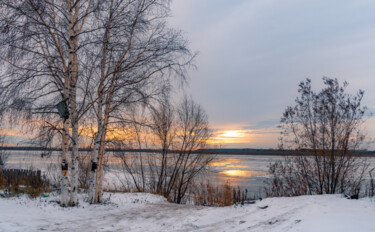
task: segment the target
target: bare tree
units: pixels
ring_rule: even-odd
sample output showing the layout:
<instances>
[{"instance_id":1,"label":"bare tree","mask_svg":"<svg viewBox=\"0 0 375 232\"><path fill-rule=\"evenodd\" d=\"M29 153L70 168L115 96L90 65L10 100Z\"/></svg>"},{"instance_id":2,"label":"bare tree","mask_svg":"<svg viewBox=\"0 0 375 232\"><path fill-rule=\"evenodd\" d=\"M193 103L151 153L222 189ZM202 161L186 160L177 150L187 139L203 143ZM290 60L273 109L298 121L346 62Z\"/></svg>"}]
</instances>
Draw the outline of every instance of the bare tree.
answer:
<instances>
[{"instance_id":1,"label":"bare tree","mask_svg":"<svg viewBox=\"0 0 375 232\"><path fill-rule=\"evenodd\" d=\"M298 91L300 95L296 100L296 105L287 107L281 120L282 135L281 140L281 147L286 149L287 156L284 162L278 162L270 166L270 171L273 176L270 194L281 195L326 194L350 192L358 194L363 179L364 173L368 166L365 160L352 153L364 143L363 125L366 108L361 105L364 91L360 90L354 95L346 93L347 83L340 85L337 79L331 79L324 76L323 81L325 87L319 92L314 92L311 87L311 83L309 79L300 83Z\"/></svg>"},{"instance_id":2,"label":"bare tree","mask_svg":"<svg viewBox=\"0 0 375 232\"><path fill-rule=\"evenodd\" d=\"M214 155L202 153L195 151L199 148L205 148L208 140L212 135L209 129L207 116L201 106L197 104L190 98L185 97L182 102L178 107L177 112L177 129L176 140L179 152L177 157L175 159L173 170L170 176L170 183L167 189L168 193L172 189L172 185L174 185L174 201L177 203L181 203L191 184L199 174L201 174L207 169L214 158Z\"/></svg>"},{"instance_id":3,"label":"bare tree","mask_svg":"<svg viewBox=\"0 0 375 232\"><path fill-rule=\"evenodd\" d=\"M194 56L187 47L187 41L182 37L181 32L168 27L166 20L169 14L169 1L149 0L136 0L132 1L116 0L105 1L93 0L47 1L19 1L3 0L1 4L0 12L1 62L6 67L1 74L1 106L14 110L25 112L25 118L41 119L45 128L49 126L51 130L44 130L46 138L52 138L53 131L61 135L62 152L61 167L62 182L61 189L62 193L61 206L77 205L79 146L79 122L93 112L96 116L97 127L92 158L89 201L93 203L101 201L102 192L104 149L109 128L118 124L117 119L134 103L143 102L164 90L172 76L185 77L187 67L191 66ZM71 178L70 200L68 196L68 178L69 174ZM68 155L70 145L72 149L72 155L69 163ZM55 108L57 104L59 117Z\"/></svg>"},{"instance_id":4,"label":"bare tree","mask_svg":"<svg viewBox=\"0 0 375 232\"><path fill-rule=\"evenodd\" d=\"M116 124L116 117L121 117L121 113L127 110L130 104L145 101L158 92L162 91L164 84L159 84L169 80L171 74L184 77L187 68L194 57L187 47L187 42L182 37L180 32L167 27L166 21L169 11L169 1L141 0L127 2L129 1L111 0L105 5L106 9L100 17L103 29L97 37L100 45L100 56L97 62L100 69L96 94L97 103L95 109L97 117L98 129L95 139L95 146L92 161L92 177L90 188L89 201L93 203L100 202L102 194L103 168L104 147L106 142L106 135L108 127Z\"/></svg>"},{"instance_id":5,"label":"bare tree","mask_svg":"<svg viewBox=\"0 0 375 232\"><path fill-rule=\"evenodd\" d=\"M33 113L46 114L55 112L55 105L60 102L61 121L56 119L49 124L62 134L62 193L61 206L77 205L77 203L78 133L77 85L79 74L79 50L91 41L83 38L88 35L92 29L85 26L87 18L96 8L97 1L91 0L45 1L23 1L3 0L1 4L0 15L1 19L0 28L2 28L0 48L1 52L1 62L6 66L1 79L1 88L2 104L12 109L22 110ZM69 140L71 140L73 147L71 163L72 178L71 198L68 197L68 152ZM72 136L69 132L70 127L72 128Z\"/></svg>"},{"instance_id":6,"label":"bare tree","mask_svg":"<svg viewBox=\"0 0 375 232\"><path fill-rule=\"evenodd\" d=\"M197 149L206 147L207 143L211 136L211 133L208 126L208 119L202 108L191 99L185 98L181 104L173 106L166 95L158 100L156 104L148 108L149 112L147 120L140 118L142 117L133 118L133 128L135 124L138 130L132 129L133 133L144 135L147 139L139 139L130 144L128 139L126 144L127 148L140 148L147 145L147 141L154 141L152 148L159 150L153 153L139 152L139 154L132 152L125 152L119 155L124 167L124 171L130 178L137 191L143 190L160 194L177 203L183 203L187 193L192 190L192 184L205 173L215 156L210 154L200 153ZM133 135L134 139L139 137Z\"/></svg>"},{"instance_id":7,"label":"bare tree","mask_svg":"<svg viewBox=\"0 0 375 232\"><path fill-rule=\"evenodd\" d=\"M154 186L155 192L169 195L166 190L166 186L168 182L169 173L167 173L170 164L170 157L169 153L176 134L175 119L175 111L168 98L168 96L164 96L155 108L151 107L151 130L153 134L156 138L158 144L160 144L161 151L161 155L159 167L160 167L154 175L156 177L156 186Z\"/></svg>"}]
</instances>

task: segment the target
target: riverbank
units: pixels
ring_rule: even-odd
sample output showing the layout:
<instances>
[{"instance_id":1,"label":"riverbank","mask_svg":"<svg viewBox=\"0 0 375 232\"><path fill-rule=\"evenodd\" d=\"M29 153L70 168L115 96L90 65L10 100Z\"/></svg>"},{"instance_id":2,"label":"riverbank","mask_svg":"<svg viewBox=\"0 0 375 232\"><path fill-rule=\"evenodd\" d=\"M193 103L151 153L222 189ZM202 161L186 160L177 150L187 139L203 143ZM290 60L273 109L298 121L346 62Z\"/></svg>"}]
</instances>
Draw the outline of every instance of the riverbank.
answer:
<instances>
[{"instance_id":1,"label":"riverbank","mask_svg":"<svg viewBox=\"0 0 375 232\"><path fill-rule=\"evenodd\" d=\"M223 207L210 207L179 205L170 203L160 196L144 193L120 193L112 194L106 193L105 198L109 201L105 204L99 205L90 205L83 201L84 195L80 195L80 206L73 208L62 208L54 201L58 199L56 193L47 198L42 197L34 199L24 196L13 198L0 198L0 231L81 231L213 231L360 231L364 232L371 231L375 228L375 199L366 198L358 200L349 200L338 195L306 196L287 198L268 198L251 205Z\"/></svg>"}]
</instances>

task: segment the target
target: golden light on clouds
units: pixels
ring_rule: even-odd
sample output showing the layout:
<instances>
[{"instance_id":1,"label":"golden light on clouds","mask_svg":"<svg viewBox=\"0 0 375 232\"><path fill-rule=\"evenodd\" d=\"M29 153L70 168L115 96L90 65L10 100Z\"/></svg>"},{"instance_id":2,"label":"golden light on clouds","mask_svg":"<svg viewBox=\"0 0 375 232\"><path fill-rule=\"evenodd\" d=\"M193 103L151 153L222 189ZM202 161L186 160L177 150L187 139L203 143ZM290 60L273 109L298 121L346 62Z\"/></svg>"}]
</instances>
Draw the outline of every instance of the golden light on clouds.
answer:
<instances>
[{"instance_id":1,"label":"golden light on clouds","mask_svg":"<svg viewBox=\"0 0 375 232\"><path fill-rule=\"evenodd\" d=\"M214 131L212 139L210 139L208 143L211 145L216 146L230 148L270 148L276 147L279 135L279 129L275 127L264 128L260 129L242 129L247 126L235 125L224 125L215 131Z\"/></svg>"},{"instance_id":2,"label":"golden light on clouds","mask_svg":"<svg viewBox=\"0 0 375 232\"><path fill-rule=\"evenodd\" d=\"M214 133L213 138L208 142L211 144L218 144L222 145L231 144L236 144L243 143L247 144L251 142L253 135L252 135L250 130L219 130Z\"/></svg>"},{"instance_id":3,"label":"golden light on clouds","mask_svg":"<svg viewBox=\"0 0 375 232\"><path fill-rule=\"evenodd\" d=\"M277 128L251 129L243 129L248 126L237 124L228 124L224 125L216 125L212 131L212 136L208 141L208 148L266 148L275 147L279 133ZM8 141L2 141L6 143L16 143L23 139L30 139L35 138L36 131L27 130L27 128L14 126L0 128L0 135L4 135L11 139ZM106 136L108 140L127 141L134 141L136 134L132 128L124 128L117 126L111 126L108 129ZM84 125L79 126L79 133L82 137L81 145L87 146L92 144L92 139L97 134L97 130L96 126ZM139 134L142 140L142 143L154 145L157 143L157 138L148 131L143 131ZM60 137L56 135L56 140L58 143ZM54 125L58 128L62 125ZM33 122L37 124L42 122Z\"/></svg>"},{"instance_id":4,"label":"golden light on clouds","mask_svg":"<svg viewBox=\"0 0 375 232\"><path fill-rule=\"evenodd\" d=\"M15 137L32 138L33 138L33 135L25 133L26 132L19 130L18 132L16 129L8 128L0 128L0 135L12 136Z\"/></svg>"},{"instance_id":5,"label":"golden light on clouds","mask_svg":"<svg viewBox=\"0 0 375 232\"><path fill-rule=\"evenodd\" d=\"M135 132L132 130L127 128L117 127L110 127L107 129L106 138L106 139L111 140L126 140L130 138L128 137L135 137ZM80 134L88 137L93 138L96 136L98 130L97 128L85 127L81 126L79 129Z\"/></svg>"}]
</instances>

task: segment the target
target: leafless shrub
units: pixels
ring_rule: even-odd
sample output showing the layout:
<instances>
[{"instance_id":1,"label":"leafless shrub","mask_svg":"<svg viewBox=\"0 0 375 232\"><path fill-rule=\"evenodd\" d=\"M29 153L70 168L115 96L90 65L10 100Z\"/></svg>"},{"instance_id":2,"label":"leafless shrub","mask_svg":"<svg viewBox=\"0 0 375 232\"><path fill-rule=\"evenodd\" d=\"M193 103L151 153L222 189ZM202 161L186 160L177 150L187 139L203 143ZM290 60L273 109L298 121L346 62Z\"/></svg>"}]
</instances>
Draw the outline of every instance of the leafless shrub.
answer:
<instances>
[{"instance_id":1,"label":"leafless shrub","mask_svg":"<svg viewBox=\"0 0 375 232\"><path fill-rule=\"evenodd\" d=\"M146 167L138 162L142 159L144 159L140 156L139 158L137 152L129 152L127 153L123 153L116 155L116 156L120 158L122 167L124 171L128 174L135 189L139 192L146 191L146 182L144 174L144 172L147 167ZM129 182L126 186L130 186Z\"/></svg>"},{"instance_id":2,"label":"leafless shrub","mask_svg":"<svg viewBox=\"0 0 375 232\"><path fill-rule=\"evenodd\" d=\"M10 155L6 152L2 150L0 150L0 167L3 166L5 166L6 163L9 156Z\"/></svg>"},{"instance_id":3,"label":"leafless shrub","mask_svg":"<svg viewBox=\"0 0 375 232\"><path fill-rule=\"evenodd\" d=\"M185 196L191 192L190 189L193 183L197 178L205 173L215 156L197 151L198 148L203 148L207 145L207 141L210 137L211 133L208 127L208 120L202 108L191 99L185 98L181 104L174 108L167 98L163 98L157 106L151 108L150 121L141 121L140 117L132 117L132 120L127 121L128 129L132 131L133 138L121 144L123 148L132 149L139 149L134 152L124 152L116 155L120 160L124 171L134 187L138 191L142 191L151 192L163 195L171 201L178 203L183 203L186 201ZM147 139L142 138L141 134L147 134L149 140L153 139L155 144L154 148L161 151L152 153L142 152L143 146L147 146Z\"/></svg>"},{"instance_id":4,"label":"leafless shrub","mask_svg":"<svg viewBox=\"0 0 375 232\"><path fill-rule=\"evenodd\" d=\"M48 164L48 165L45 171L44 170L44 175L50 184L51 191L52 190L60 189L61 182L60 171L59 173L60 166L59 164L52 161Z\"/></svg>"},{"instance_id":5,"label":"leafless shrub","mask_svg":"<svg viewBox=\"0 0 375 232\"><path fill-rule=\"evenodd\" d=\"M268 196L293 196L307 194L328 194L339 193L358 194L363 183L364 175L368 166L367 160L352 153L365 141L362 127L364 121L363 117L367 107L361 107L361 102L364 92L360 90L355 96L345 93L346 82L341 86L336 79L323 78L325 87L318 94L311 89L311 83L309 79L300 83L298 91L300 95L296 100L296 104L286 109L281 120L282 135L280 139L282 148L286 156L284 160L270 165L269 170L272 177L267 187L266 192Z\"/></svg>"},{"instance_id":6,"label":"leafless shrub","mask_svg":"<svg viewBox=\"0 0 375 232\"><path fill-rule=\"evenodd\" d=\"M4 150L0 150L0 167L6 166L5 165L9 156L9 154ZM0 146L3 146L4 144L4 135L0 135ZM1 120L1 116L0 118Z\"/></svg>"},{"instance_id":7,"label":"leafless shrub","mask_svg":"<svg viewBox=\"0 0 375 232\"><path fill-rule=\"evenodd\" d=\"M369 172L369 182L367 186L366 185L366 190L367 194L365 194L369 197L374 197L375 195L375 184L373 174L373 170L374 172L375 168L372 168Z\"/></svg>"},{"instance_id":8,"label":"leafless shrub","mask_svg":"<svg viewBox=\"0 0 375 232\"><path fill-rule=\"evenodd\" d=\"M84 189L88 189L89 187L91 166L90 159L90 154L82 154L81 152L81 154L78 161L78 166L79 168L78 173L78 177L79 187Z\"/></svg>"}]
</instances>

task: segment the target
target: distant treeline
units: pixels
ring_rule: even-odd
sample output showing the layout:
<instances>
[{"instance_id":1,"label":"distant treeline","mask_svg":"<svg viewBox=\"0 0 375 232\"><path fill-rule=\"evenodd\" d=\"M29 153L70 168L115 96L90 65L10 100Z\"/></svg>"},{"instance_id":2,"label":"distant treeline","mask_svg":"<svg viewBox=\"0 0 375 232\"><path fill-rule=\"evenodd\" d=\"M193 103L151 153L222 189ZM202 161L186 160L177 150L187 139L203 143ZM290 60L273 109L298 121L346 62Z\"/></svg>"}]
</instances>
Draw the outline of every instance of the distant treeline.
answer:
<instances>
[{"instance_id":1,"label":"distant treeline","mask_svg":"<svg viewBox=\"0 0 375 232\"><path fill-rule=\"evenodd\" d=\"M244 149L207 149L197 150L197 152L206 153L218 154L243 155L276 155L274 156L281 155L279 156L286 155L297 155L301 154L301 151L292 150L267 149L255 149L248 148ZM375 151L363 150L356 150L351 152L354 154L360 156L375 156ZM308 151L307 149L302 151L304 153L309 154L309 149Z\"/></svg>"},{"instance_id":2,"label":"distant treeline","mask_svg":"<svg viewBox=\"0 0 375 232\"><path fill-rule=\"evenodd\" d=\"M0 146L0 150L19 151L62 151L62 149L61 148L47 147L39 147L21 146ZM105 151L110 152L160 152L163 150L153 149L131 149L111 148L106 148ZM79 148L79 151L93 151L93 148L89 148L85 147L83 148ZM69 148L69 150L72 150L72 148ZM170 151L173 152L175 151Z\"/></svg>"},{"instance_id":3,"label":"distant treeline","mask_svg":"<svg viewBox=\"0 0 375 232\"><path fill-rule=\"evenodd\" d=\"M252 149L248 148L246 149L199 149L194 151L194 153L215 154L240 155L276 155L274 156L280 155L280 156L288 154L289 155L297 155L297 151L293 150L283 150L283 151L276 149ZM0 150L17 151L61 151L61 148L32 147L28 146L0 146ZM134 152L155 153L159 153L163 151L159 149L132 149L110 148L106 148L105 151L110 152ZM363 150L355 150L357 151L352 151L354 155L363 156L375 156L375 151ZM80 148L79 151L92 151L92 148ZM170 153L178 153L178 151L171 150ZM306 154L308 154L308 150L305 150Z\"/></svg>"}]
</instances>

